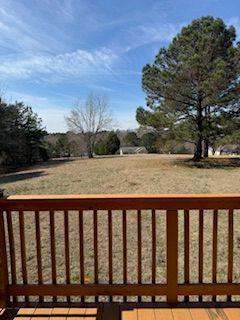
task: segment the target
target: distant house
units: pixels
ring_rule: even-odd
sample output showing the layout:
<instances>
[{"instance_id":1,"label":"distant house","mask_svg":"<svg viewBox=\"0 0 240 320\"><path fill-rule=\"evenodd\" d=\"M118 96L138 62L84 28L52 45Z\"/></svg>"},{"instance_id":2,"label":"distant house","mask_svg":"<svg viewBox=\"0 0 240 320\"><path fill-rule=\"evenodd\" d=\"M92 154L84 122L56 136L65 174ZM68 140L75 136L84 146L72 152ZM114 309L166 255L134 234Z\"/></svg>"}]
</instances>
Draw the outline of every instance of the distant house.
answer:
<instances>
[{"instance_id":1,"label":"distant house","mask_svg":"<svg viewBox=\"0 0 240 320\"><path fill-rule=\"evenodd\" d=\"M121 155L128 154L146 154L148 153L147 149L143 146L138 146L140 147L120 147L119 151L117 152Z\"/></svg>"},{"instance_id":2,"label":"distant house","mask_svg":"<svg viewBox=\"0 0 240 320\"><path fill-rule=\"evenodd\" d=\"M234 144L228 144L226 145L220 146L216 151L215 149L215 154L212 149L213 148L209 148L209 154L212 155L227 155L231 156L238 155L240 154L240 150L238 146Z\"/></svg>"}]
</instances>

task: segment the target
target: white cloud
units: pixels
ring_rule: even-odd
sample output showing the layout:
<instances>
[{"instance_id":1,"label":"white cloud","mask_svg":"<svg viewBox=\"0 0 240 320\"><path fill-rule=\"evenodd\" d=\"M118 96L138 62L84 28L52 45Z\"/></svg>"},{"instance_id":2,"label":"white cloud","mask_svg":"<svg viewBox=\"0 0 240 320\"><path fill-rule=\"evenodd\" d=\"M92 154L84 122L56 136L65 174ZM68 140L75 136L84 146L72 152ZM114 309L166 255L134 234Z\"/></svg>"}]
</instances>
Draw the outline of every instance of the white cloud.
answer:
<instances>
[{"instance_id":1,"label":"white cloud","mask_svg":"<svg viewBox=\"0 0 240 320\"><path fill-rule=\"evenodd\" d=\"M111 73L112 71L111 67L113 62L117 57L114 52L106 48L101 48L93 52L91 52L84 50L77 50L73 52L63 54L55 55L33 56L29 58L2 60L0 66L0 72L2 76L8 77L25 78L37 76L41 78L51 80L49 77L53 79L82 76Z\"/></svg>"}]
</instances>

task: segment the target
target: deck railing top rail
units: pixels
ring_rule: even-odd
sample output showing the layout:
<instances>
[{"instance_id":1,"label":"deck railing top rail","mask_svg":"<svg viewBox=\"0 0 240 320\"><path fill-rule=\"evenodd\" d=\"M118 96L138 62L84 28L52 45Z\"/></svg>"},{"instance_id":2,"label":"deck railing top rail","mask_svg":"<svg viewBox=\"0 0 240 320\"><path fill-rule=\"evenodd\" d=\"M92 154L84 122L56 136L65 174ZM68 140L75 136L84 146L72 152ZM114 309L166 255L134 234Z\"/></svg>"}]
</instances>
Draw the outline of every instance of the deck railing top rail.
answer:
<instances>
[{"instance_id":1,"label":"deck railing top rail","mask_svg":"<svg viewBox=\"0 0 240 320\"><path fill-rule=\"evenodd\" d=\"M12 210L16 209L21 210L51 210L62 210L66 209L71 210L76 210L80 209L85 210L111 210L152 209L161 209L166 210L171 209L175 210L186 209L240 209L240 194L146 194L97 194L93 195L87 194L78 195L14 195L0 200L0 208L4 210Z\"/></svg>"}]
</instances>

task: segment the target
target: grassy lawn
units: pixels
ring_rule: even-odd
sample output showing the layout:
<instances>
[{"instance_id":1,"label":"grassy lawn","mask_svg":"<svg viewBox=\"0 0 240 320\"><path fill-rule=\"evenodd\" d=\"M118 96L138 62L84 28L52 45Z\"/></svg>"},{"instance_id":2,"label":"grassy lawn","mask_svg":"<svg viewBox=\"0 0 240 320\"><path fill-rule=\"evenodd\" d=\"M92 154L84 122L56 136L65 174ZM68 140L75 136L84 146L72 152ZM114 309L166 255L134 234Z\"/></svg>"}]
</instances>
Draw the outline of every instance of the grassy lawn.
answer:
<instances>
[{"instance_id":1,"label":"grassy lawn","mask_svg":"<svg viewBox=\"0 0 240 320\"><path fill-rule=\"evenodd\" d=\"M85 159L70 161L51 161L45 164L32 167L25 170L0 176L0 187L5 189L10 194L59 194L82 193L213 193L240 192L240 166L239 159L212 158L200 164L193 165L189 156L153 155L132 156L99 158L89 160ZM136 227L137 217L136 212L128 212L127 213L128 261L129 282L137 282L137 232ZM145 211L142 214L142 255L143 283L151 282L151 212ZM218 244L218 281L227 281L227 231L228 216L226 210L219 213ZM34 218L33 213L26 213L25 228L27 243L27 259L29 282L36 283L37 279ZM113 229L114 237L113 250L114 282L122 282L122 222L121 213L116 211L113 215ZM103 212L98 217L99 229L99 282L106 282L108 271L108 252L107 213ZM165 235L165 213L158 211L157 216L157 282L165 282L166 253ZM79 282L79 244L78 215L74 212L70 212L70 234L71 278L74 283ZM84 212L85 261L86 275L91 283L93 280L93 217L92 212ZM191 242L190 251L191 281L198 281L198 212L190 212L190 228ZM211 281L212 223L212 212L206 211L204 217L204 281ZM49 232L49 213L41 212L41 226L44 282L49 282L51 278ZM56 245L59 282L65 282L64 251L63 243L64 237L63 212L56 212ZM239 281L240 273L239 267L240 259L240 216L237 211L234 218L235 222L234 249L235 258L234 265L234 279ZM183 213L179 212L179 248L180 252L179 267L179 275L181 282L183 278ZM16 232L15 242L17 255L17 262L18 278L21 282L21 264L18 232ZM18 214L13 215L14 231L19 229Z\"/></svg>"},{"instance_id":2,"label":"grassy lawn","mask_svg":"<svg viewBox=\"0 0 240 320\"><path fill-rule=\"evenodd\" d=\"M106 158L84 159L69 161L51 161L42 165L35 166L23 171L0 176L0 188L4 188L10 194L55 194L88 193L215 193L236 192L240 192L240 158L236 159L212 158L205 162L193 166L189 156L171 155L140 155L138 156L110 157Z\"/></svg>"}]
</instances>

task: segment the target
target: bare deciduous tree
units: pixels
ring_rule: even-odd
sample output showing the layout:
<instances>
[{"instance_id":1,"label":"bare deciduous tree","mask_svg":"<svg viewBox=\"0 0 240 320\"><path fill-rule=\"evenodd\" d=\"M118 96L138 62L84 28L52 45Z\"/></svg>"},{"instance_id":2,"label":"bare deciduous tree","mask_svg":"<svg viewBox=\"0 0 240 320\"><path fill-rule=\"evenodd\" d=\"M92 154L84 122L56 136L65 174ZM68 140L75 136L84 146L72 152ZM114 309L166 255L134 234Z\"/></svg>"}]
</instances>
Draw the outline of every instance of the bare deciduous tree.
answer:
<instances>
[{"instance_id":1,"label":"bare deciduous tree","mask_svg":"<svg viewBox=\"0 0 240 320\"><path fill-rule=\"evenodd\" d=\"M75 104L69 115L66 119L69 129L75 132L83 134L87 147L88 158L93 158L93 148L96 137L98 133L104 130L109 129L112 124L112 118L106 97L96 94L90 94L84 103L78 100Z\"/></svg>"}]
</instances>

